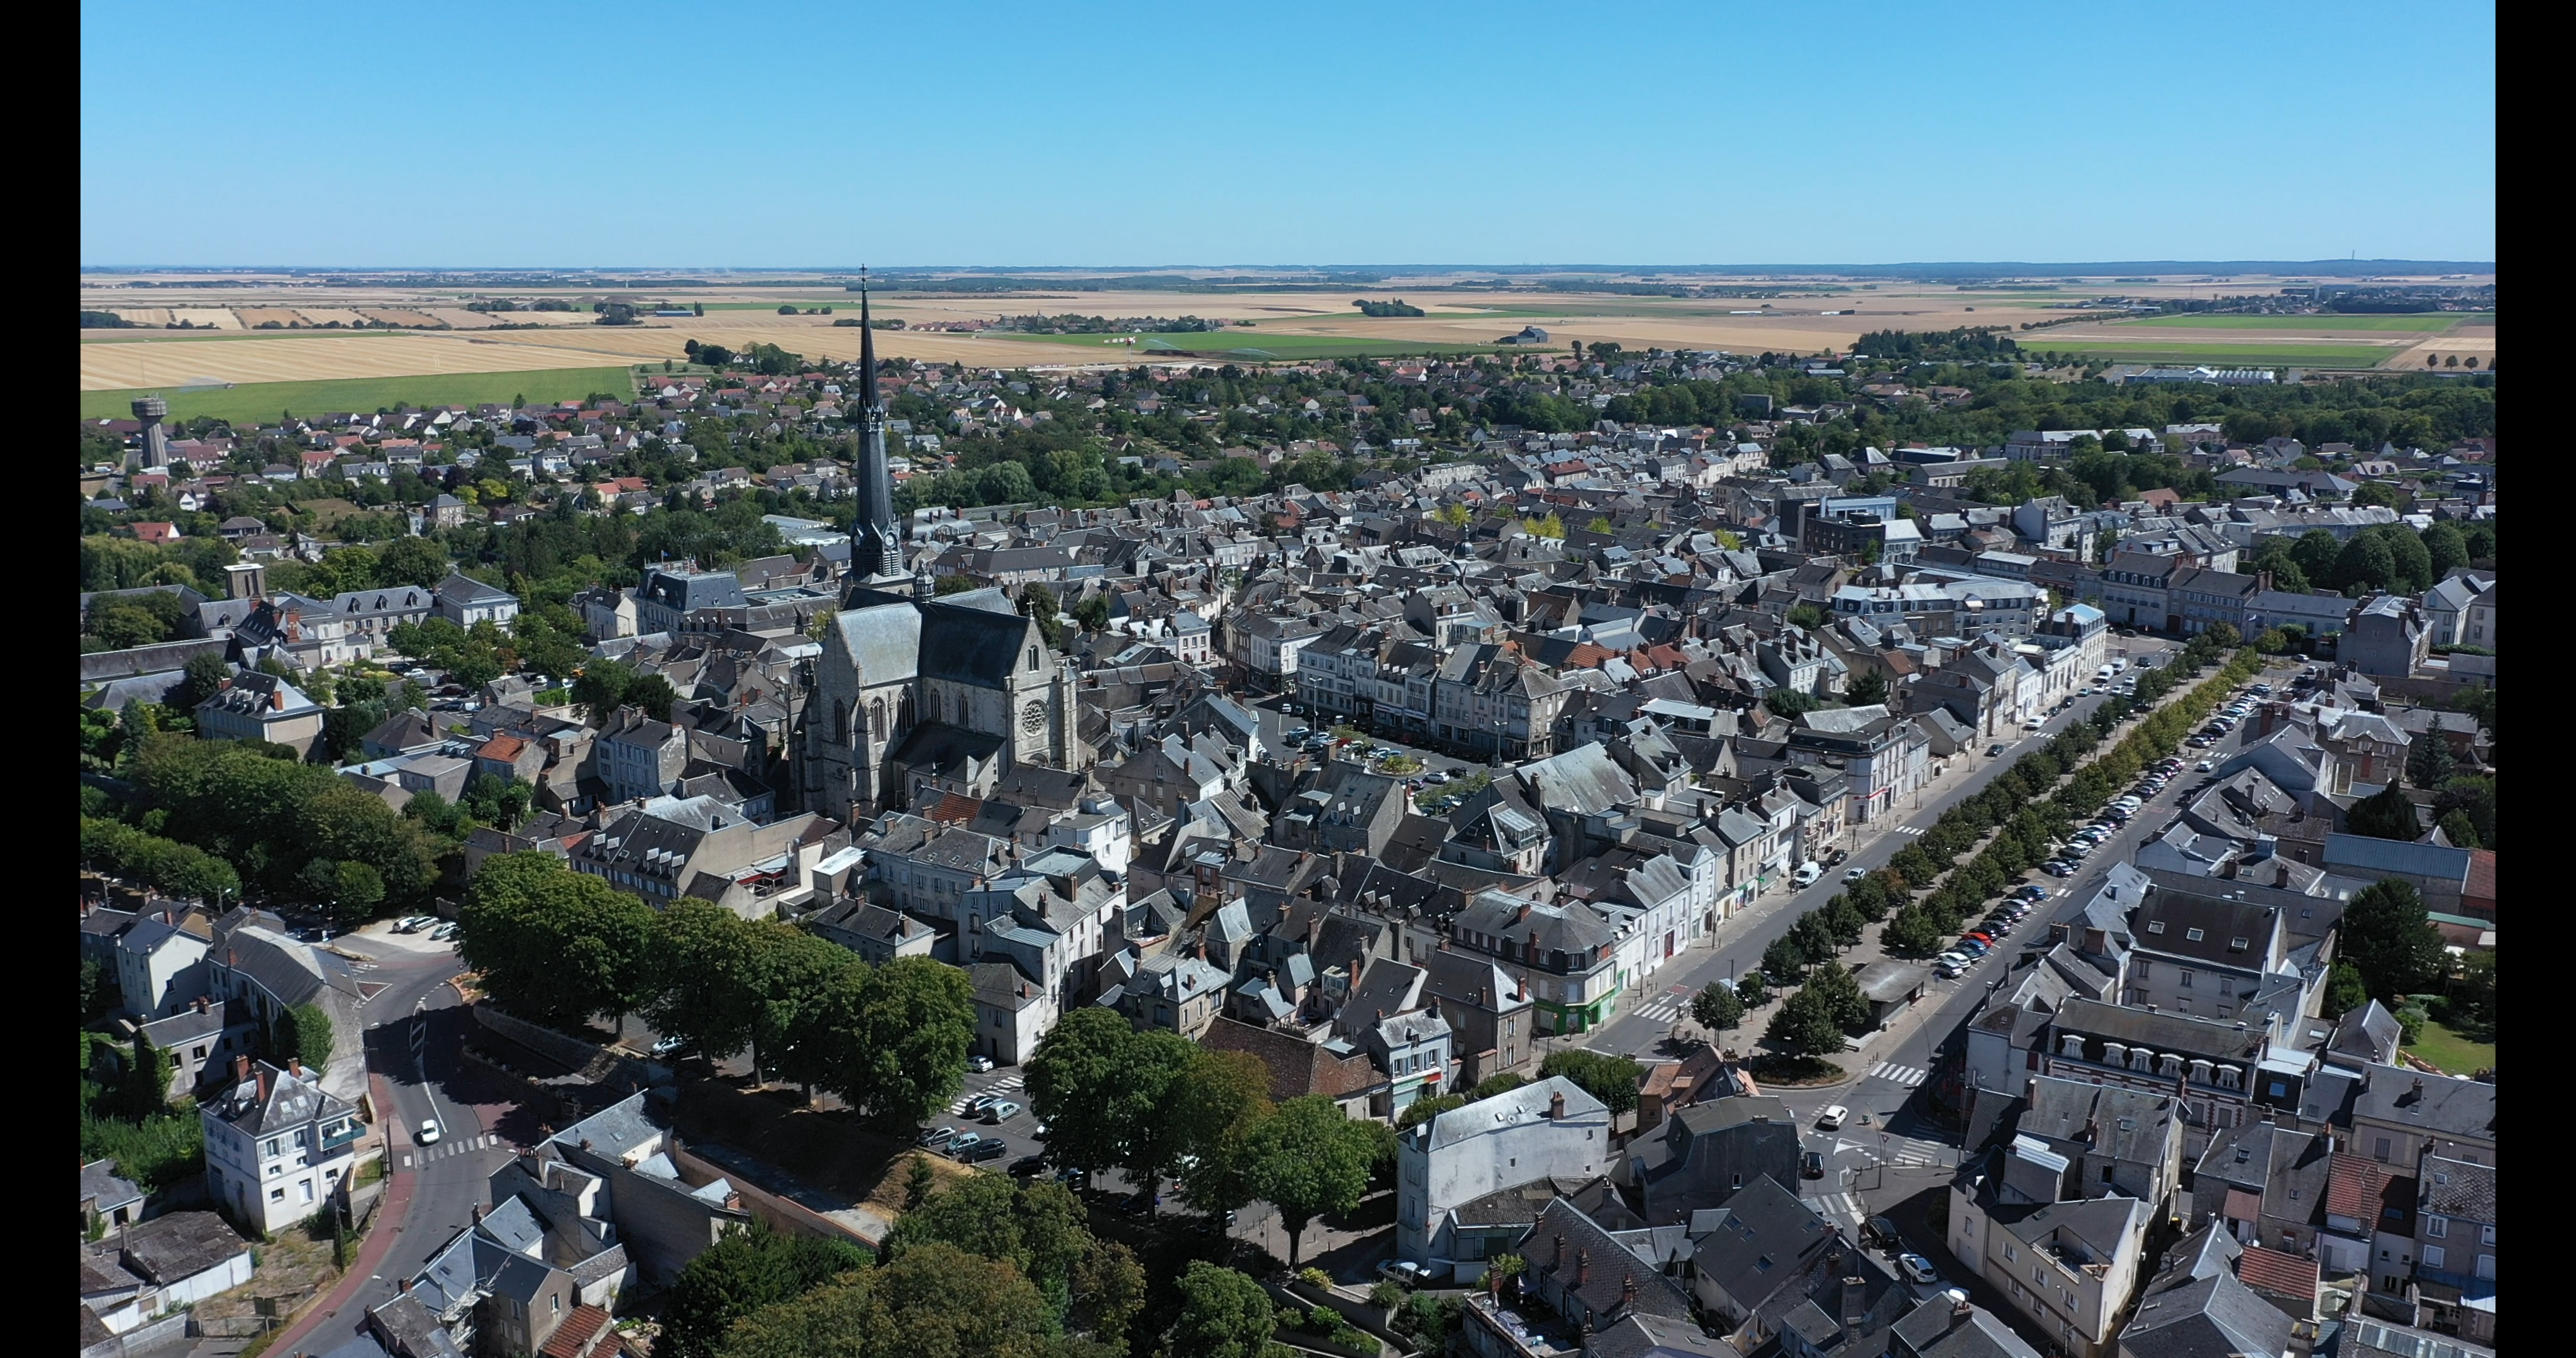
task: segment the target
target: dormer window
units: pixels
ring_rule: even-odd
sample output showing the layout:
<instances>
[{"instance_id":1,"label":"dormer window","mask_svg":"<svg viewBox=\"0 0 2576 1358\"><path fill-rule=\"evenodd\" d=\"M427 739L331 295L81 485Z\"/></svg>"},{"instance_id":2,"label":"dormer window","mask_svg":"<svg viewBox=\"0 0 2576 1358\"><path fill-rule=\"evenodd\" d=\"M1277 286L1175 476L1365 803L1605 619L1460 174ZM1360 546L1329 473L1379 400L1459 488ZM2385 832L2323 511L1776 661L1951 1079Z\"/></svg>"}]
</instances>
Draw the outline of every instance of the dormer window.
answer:
<instances>
[{"instance_id":1,"label":"dormer window","mask_svg":"<svg viewBox=\"0 0 2576 1358\"><path fill-rule=\"evenodd\" d=\"M2204 941L2205 931L2199 928L2190 928L2186 935L2187 941L2196 942Z\"/></svg>"},{"instance_id":2,"label":"dormer window","mask_svg":"<svg viewBox=\"0 0 2576 1358\"><path fill-rule=\"evenodd\" d=\"M2154 920L2147 923L2146 930L2150 935L2162 935L2165 931L2165 923L2160 920Z\"/></svg>"}]
</instances>

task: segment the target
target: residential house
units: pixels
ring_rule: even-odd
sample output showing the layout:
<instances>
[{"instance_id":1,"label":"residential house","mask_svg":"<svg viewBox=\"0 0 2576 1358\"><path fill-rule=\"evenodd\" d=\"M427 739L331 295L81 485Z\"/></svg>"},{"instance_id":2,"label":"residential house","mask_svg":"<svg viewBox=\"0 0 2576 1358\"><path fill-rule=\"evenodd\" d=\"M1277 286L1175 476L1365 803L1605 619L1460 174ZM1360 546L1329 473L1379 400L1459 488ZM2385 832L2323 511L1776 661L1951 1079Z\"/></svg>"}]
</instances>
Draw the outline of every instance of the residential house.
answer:
<instances>
[{"instance_id":1,"label":"residential house","mask_svg":"<svg viewBox=\"0 0 2576 1358\"><path fill-rule=\"evenodd\" d=\"M1480 1266L1482 1255L1466 1260L1454 1211L1463 1204L1507 1188L1544 1179L1589 1179L1604 1173L1612 1162L1610 1114L1601 1102L1562 1076L1538 1081L1438 1114L1397 1135L1397 1247L1399 1256L1445 1275L1462 1262Z\"/></svg>"},{"instance_id":2,"label":"residential house","mask_svg":"<svg viewBox=\"0 0 2576 1358\"><path fill-rule=\"evenodd\" d=\"M1962 1169L1950 1188L1947 1239L1950 1251L2011 1302L2037 1330L2052 1337L2073 1358L2109 1358L2114 1352L2114 1325L2140 1281L2146 1258L2146 1235L2156 1212L2148 1203L2124 1195L2084 1196L2078 1165L2037 1137L2021 1134Z\"/></svg>"},{"instance_id":3,"label":"residential house","mask_svg":"<svg viewBox=\"0 0 2576 1358\"><path fill-rule=\"evenodd\" d=\"M208 1195L245 1225L270 1234L300 1223L331 1202L354 1164L354 1149L364 1129L353 1106L323 1091L318 1072L310 1073L292 1057L284 1068L239 1055L228 1089L199 1107L204 1139Z\"/></svg>"},{"instance_id":4,"label":"residential house","mask_svg":"<svg viewBox=\"0 0 2576 1358\"><path fill-rule=\"evenodd\" d=\"M308 758L320 742L323 730L323 708L285 680L256 670L235 675L224 687L199 703L194 712L199 735L205 739L261 740L287 747Z\"/></svg>"}]
</instances>

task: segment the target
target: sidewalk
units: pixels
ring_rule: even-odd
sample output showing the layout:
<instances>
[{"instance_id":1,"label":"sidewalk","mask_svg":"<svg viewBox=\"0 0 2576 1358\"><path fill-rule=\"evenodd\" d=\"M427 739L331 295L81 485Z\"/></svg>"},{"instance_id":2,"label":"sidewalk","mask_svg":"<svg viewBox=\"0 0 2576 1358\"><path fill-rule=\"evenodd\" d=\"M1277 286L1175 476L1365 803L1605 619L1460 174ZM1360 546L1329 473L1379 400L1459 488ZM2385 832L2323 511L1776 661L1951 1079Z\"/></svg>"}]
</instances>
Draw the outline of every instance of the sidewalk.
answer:
<instances>
[{"instance_id":1,"label":"sidewalk","mask_svg":"<svg viewBox=\"0 0 2576 1358\"><path fill-rule=\"evenodd\" d=\"M264 1351L282 1358L304 1358L307 1343L369 1282L405 1226L417 1173L392 1169L392 1157L388 1154L384 1198L373 1225L347 1271L327 1295L312 1303ZM381 1075L370 1074L370 1082L380 1113L377 1128L389 1147L399 1126L390 1092ZM328 1351L354 1332L360 1318L347 1317L346 1333L326 1337L310 1347L315 1351Z\"/></svg>"}]
</instances>

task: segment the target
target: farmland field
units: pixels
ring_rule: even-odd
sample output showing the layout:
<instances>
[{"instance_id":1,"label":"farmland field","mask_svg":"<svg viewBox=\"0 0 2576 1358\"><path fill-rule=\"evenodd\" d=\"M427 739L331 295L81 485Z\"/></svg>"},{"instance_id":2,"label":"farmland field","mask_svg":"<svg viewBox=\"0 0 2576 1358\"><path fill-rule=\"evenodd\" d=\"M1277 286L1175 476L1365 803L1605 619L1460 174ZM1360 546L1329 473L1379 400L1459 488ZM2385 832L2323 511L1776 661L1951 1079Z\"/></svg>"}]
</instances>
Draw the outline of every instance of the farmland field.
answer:
<instances>
[{"instance_id":1,"label":"farmland field","mask_svg":"<svg viewBox=\"0 0 2576 1358\"><path fill-rule=\"evenodd\" d=\"M2451 312L2410 314L2328 314L2281 316L2218 314L2183 314L2146 318L2121 323L2121 328L2252 330L2292 333L2350 332L2440 332L2456 324L2489 320L2490 313Z\"/></svg>"},{"instance_id":2,"label":"farmland field","mask_svg":"<svg viewBox=\"0 0 2576 1358\"><path fill-rule=\"evenodd\" d=\"M275 418L284 410L301 415L343 411L374 411L401 403L416 407L452 404L507 403L521 396L530 404L579 399L598 391L626 396L633 391L631 370L623 366L508 372L484 372L329 380L250 383L202 390L93 390L80 393L81 418L130 418L130 401L144 394L164 395L174 418L212 417L238 421Z\"/></svg>"},{"instance_id":3,"label":"farmland field","mask_svg":"<svg viewBox=\"0 0 2576 1358\"><path fill-rule=\"evenodd\" d=\"M2278 343L2162 343L2071 337L2052 337L2043 332L2020 340L2025 350L2080 353L2108 361L2164 364L2185 363L2241 364L2256 366L2285 365L2308 367L2374 367L2403 350L2386 344Z\"/></svg>"},{"instance_id":4,"label":"farmland field","mask_svg":"<svg viewBox=\"0 0 2576 1358\"><path fill-rule=\"evenodd\" d=\"M80 385L85 391L183 387L218 382L251 383L393 377L420 374L583 368L635 361L626 351L586 346L587 333L513 332L539 342L504 345L444 332L306 330L168 334L130 338L132 331L94 331L79 344ZM679 342L663 333L669 357L678 357Z\"/></svg>"},{"instance_id":5,"label":"farmland field","mask_svg":"<svg viewBox=\"0 0 2576 1358\"><path fill-rule=\"evenodd\" d=\"M1103 344L1104 335L1052 335L986 331L982 337L1013 342L1058 346L1101 356L1103 361L1115 361L1122 356L1185 353L1215 357L1238 356L1258 361L1268 358L1290 361L1350 357L1393 357L1432 353L1497 352L1493 345L1450 341L1388 339L1382 340L1330 335L1264 333L1250 328L1233 328L1220 332L1177 332L1134 335L1135 346Z\"/></svg>"}]
</instances>

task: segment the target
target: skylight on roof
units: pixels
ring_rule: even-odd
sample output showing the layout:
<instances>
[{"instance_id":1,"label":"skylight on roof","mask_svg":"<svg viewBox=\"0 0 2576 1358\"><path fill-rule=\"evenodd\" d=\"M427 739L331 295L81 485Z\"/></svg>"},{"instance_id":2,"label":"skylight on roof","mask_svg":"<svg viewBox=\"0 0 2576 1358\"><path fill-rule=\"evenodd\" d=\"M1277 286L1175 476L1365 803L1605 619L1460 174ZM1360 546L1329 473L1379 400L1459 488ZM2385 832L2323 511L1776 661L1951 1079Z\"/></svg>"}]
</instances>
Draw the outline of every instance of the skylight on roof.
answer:
<instances>
[{"instance_id":1,"label":"skylight on roof","mask_svg":"<svg viewBox=\"0 0 2576 1358\"><path fill-rule=\"evenodd\" d=\"M2205 930L2198 928L2190 928L2186 936L2188 941L2196 942L2203 941L2205 937Z\"/></svg>"}]
</instances>

